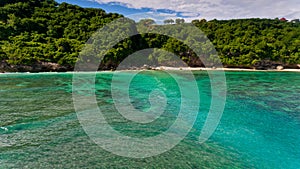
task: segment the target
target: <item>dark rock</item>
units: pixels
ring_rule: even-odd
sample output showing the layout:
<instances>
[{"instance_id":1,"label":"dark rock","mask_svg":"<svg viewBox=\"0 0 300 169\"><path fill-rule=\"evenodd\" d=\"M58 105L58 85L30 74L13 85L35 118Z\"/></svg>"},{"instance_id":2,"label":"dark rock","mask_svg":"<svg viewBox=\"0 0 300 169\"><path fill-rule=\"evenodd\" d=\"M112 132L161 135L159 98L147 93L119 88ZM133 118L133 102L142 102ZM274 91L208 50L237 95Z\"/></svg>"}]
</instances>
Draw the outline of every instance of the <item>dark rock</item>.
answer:
<instances>
[{"instance_id":1,"label":"dark rock","mask_svg":"<svg viewBox=\"0 0 300 169\"><path fill-rule=\"evenodd\" d=\"M19 65L11 65L4 60L3 59L0 63L0 72L61 72L72 71L74 67L70 66L66 66L60 65L56 63L48 62L38 62L34 63L31 65L17 64Z\"/></svg>"},{"instance_id":2,"label":"dark rock","mask_svg":"<svg viewBox=\"0 0 300 169\"><path fill-rule=\"evenodd\" d=\"M285 64L283 65L285 69L300 69L300 68L299 64Z\"/></svg>"},{"instance_id":3,"label":"dark rock","mask_svg":"<svg viewBox=\"0 0 300 169\"><path fill-rule=\"evenodd\" d=\"M4 60L3 59L0 63L0 72L4 73L4 72L12 70L11 69L11 68L9 64Z\"/></svg>"},{"instance_id":4,"label":"dark rock","mask_svg":"<svg viewBox=\"0 0 300 169\"><path fill-rule=\"evenodd\" d=\"M262 70L275 69L279 66L284 66L279 62L277 62L269 60L262 60L257 62L253 65L253 69L254 68L258 70Z\"/></svg>"},{"instance_id":5,"label":"dark rock","mask_svg":"<svg viewBox=\"0 0 300 169\"><path fill-rule=\"evenodd\" d=\"M141 69L147 70L151 70L152 68L152 67L146 64L142 66Z\"/></svg>"}]
</instances>

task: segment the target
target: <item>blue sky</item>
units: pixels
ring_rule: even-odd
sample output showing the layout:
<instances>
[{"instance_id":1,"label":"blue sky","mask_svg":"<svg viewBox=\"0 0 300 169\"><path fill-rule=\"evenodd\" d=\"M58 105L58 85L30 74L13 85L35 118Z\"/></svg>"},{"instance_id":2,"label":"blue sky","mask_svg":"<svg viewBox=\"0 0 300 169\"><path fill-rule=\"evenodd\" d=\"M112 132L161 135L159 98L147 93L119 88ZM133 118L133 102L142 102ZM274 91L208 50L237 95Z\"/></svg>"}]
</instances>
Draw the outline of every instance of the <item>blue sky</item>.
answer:
<instances>
[{"instance_id":1,"label":"blue sky","mask_svg":"<svg viewBox=\"0 0 300 169\"><path fill-rule=\"evenodd\" d=\"M166 19L184 18L186 21L190 21L194 19L200 19L204 18L208 20L215 19L225 19L248 18L279 18L284 17L288 19L293 19L300 18L300 4L299 0L223 0L154 0L150 1L140 0L57 0L58 3L65 2L78 5L84 7L101 8L108 12L119 13L130 18L137 20L137 21L144 18L151 18L155 20L159 23Z\"/></svg>"}]
</instances>

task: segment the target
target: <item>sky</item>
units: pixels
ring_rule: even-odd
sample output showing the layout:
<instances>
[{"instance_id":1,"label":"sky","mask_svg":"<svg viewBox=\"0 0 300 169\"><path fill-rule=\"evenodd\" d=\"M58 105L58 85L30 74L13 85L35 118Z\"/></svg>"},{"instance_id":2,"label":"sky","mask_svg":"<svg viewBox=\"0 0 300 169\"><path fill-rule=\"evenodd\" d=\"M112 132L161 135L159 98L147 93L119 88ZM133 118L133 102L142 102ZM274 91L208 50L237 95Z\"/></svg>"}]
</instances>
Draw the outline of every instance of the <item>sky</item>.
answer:
<instances>
[{"instance_id":1,"label":"sky","mask_svg":"<svg viewBox=\"0 0 300 169\"><path fill-rule=\"evenodd\" d=\"M216 19L220 20L227 19L250 18L280 18L284 17L289 20L296 19L300 19L300 0L151 0L99 0L57 0L58 3L65 2L83 7L101 8L107 12L118 13L138 21L141 19L149 18L153 19L158 23L162 23L166 19L184 18L187 22L197 19L204 19L209 20Z\"/></svg>"}]
</instances>

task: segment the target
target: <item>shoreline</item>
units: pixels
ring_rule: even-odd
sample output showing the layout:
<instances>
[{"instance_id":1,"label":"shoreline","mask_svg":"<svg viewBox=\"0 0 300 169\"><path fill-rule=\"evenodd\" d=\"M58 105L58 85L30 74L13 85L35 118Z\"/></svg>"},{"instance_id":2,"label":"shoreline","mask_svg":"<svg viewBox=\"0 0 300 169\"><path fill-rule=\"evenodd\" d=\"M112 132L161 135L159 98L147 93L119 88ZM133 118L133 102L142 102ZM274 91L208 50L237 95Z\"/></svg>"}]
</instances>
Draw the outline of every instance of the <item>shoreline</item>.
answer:
<instances>
[{"instance_id":1,"label":"shoreline","mask_svg":"<svg viewBox=\"0 0 300 169\"><path fill-rule=\"evenodd\" d=\"M300 69L284 69L280 70L276 69L268 69L264 70L256 69L236 68L214 68L196 67L172 67L160 66L162 67L157 67L153 70L181 70L198 71L255 71L253 72L257 71L272 72L300 72Z\"/></svg>"},{"instance_id":2,"label":"shoreline","mask_svg":"<svg viewBox=\"0 0 300 169\"><path fill-rule=\"evenodd\" d=\"M84 72L84 71L78 73L87 73L102 72L106 72L125 71L140 71L147 70L152 71L150 70L157 71L165 71L163 70L170 71L168 70L175 71L226 71L245 72L300 72L300 69L281 69L283 70L271 69L263 70L255 69L235 68L215 68L195 67L175 67L159 66L161 67L156 67L147 69L139 68L141 69L136 69L112 70L108 70L92 71L88 71ZM0 72L0 74L50 74L69 73L76 73L75 71L58 72L52 71L48 71L50 72Z\"/></svg>"}]
</instances>

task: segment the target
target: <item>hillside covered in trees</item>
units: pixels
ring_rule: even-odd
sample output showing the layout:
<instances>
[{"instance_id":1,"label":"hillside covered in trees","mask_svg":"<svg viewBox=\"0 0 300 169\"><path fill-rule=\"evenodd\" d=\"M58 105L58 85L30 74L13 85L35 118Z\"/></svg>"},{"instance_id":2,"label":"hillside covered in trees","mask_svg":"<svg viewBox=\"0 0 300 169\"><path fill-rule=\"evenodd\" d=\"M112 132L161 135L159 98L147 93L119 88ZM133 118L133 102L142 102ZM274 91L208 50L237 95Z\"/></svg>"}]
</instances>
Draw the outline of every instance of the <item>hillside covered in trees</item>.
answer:
<instances>
[{"instance_id":1,"label":"hillside covered in trees","mask_svg":"<svg viewBox=\"0 0 300 169\"><path fill-rule=\"evenodd\" d=\"M84 45L94 32L108 23L123 16L118 14L107 13L101 9L85 8L65 3L59 4L52 0L0 0L0 71L63 71L72 70ZM296 64L300 64L300 22L294 22L282 21L278 19L244 19L220 21L216 20L209 21L203 20L194 20L192 23L203 31L215 47L221 60L225 67L272 68L281 65L287 68L298 68ZM184 44L170 37L148 33L149 34L141 34L127 39L114 46L107 54L100 65L99 69L115 69L121 61L129 55L140 50L150 48L161 48L176 54L185 62L190 66L203 66L203 64L189 48ZM132 20L133 30L137 32L142 29L152 29L164 26L165 25L156 25L153 20L147 19L139 21L136 25ZM153 56L153 54L148 57L156 65L169 64L160 56ZM167 20L164 22L169 26L172 24L186 24L182 18L175 21ZM181 29L180 35L186 33L185 29Z\"/></svg>"}]
</instances>

